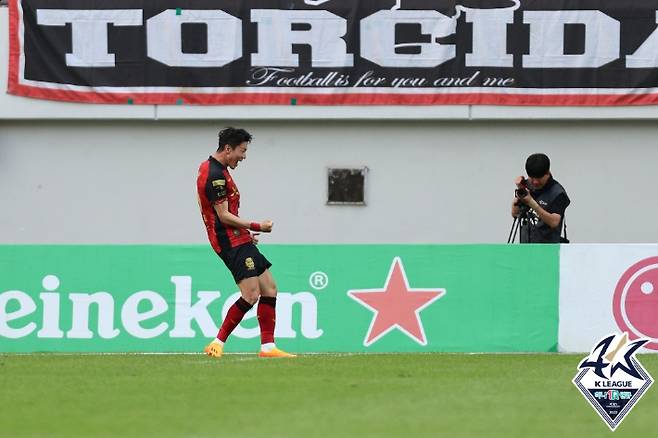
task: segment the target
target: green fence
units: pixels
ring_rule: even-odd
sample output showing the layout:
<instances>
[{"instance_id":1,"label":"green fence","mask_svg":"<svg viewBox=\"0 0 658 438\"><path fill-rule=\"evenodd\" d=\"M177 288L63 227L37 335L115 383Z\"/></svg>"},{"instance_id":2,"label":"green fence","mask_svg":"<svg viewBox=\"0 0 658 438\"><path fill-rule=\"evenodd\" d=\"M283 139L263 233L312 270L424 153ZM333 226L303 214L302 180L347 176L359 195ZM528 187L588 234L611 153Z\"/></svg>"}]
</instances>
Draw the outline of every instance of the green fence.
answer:
<instances>
[{"instance_id":1,"label":"green fence","mask_svg":"<svg viewBox=\"0 0 658 438\"><path fill-rule=\"evenodd\" d=\"M559 247L550 245L263 245L260 250L273 262L272 271L280 289L277 310L277 342L282 348L297 352L471 352L556 351L558 322ZM214 336L226 310L237 299L238 288L217 256L206 246L5 246L0 246L0 352L58 351L63 352L197 352ZM259 345L259 330L253 310L228 340L226 352L255 352Z\"/></svg>"}]
</instances>

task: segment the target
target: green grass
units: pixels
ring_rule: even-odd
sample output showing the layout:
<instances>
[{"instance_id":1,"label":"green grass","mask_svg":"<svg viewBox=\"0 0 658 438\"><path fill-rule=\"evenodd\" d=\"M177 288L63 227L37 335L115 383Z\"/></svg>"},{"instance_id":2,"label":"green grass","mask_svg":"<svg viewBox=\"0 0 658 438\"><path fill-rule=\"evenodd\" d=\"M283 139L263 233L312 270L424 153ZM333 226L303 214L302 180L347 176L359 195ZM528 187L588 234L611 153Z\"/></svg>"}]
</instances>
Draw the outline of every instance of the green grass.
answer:
<instances>
[{"instance_id":1,"label":"green grass","mask_svg":"<svg viewBox=\"0 0 658 438\"><path fill-rule=\"evenodd\" d=\"M608 436L611 432L571 383L582 355L532 354L478 355L447 354L351 355L311 355L289 360L263 360L251 355L228 355L218 360L199 355L35 355L0 355L0 435L10 437L33 436L64 437L118 436L123 437L179 436L274 437L542 437ZM654 436L658 423L658 387L656 383L615 432L615 437ZM658 377L658 355L642 355L640 361L654 377Z\"/></svg>"}]
</instances>

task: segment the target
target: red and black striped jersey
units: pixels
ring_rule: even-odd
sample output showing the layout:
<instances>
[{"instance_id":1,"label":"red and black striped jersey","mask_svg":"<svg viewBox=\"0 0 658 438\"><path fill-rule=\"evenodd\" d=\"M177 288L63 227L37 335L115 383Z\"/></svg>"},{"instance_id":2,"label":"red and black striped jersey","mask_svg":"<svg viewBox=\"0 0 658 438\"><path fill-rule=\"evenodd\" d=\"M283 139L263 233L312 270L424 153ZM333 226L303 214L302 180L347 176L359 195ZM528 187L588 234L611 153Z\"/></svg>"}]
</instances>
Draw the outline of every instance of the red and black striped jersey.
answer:
<instances>
[{"instance_id":1,"label":"red and black striped jersey","mask_svg":"<svg viewBox=\"0 0 658 438\"><path fill-rule=\"evenodd\" d=\"M227 168L212 156L200 165L197 180L197 189L199 205L210 242L217 255L223 250L233 248L251 242L251 235L246 229L233 227L220 221L214 206L228 201L228 211L237 216L240 203L240 194Z\"/></svg>"}]
</instances>

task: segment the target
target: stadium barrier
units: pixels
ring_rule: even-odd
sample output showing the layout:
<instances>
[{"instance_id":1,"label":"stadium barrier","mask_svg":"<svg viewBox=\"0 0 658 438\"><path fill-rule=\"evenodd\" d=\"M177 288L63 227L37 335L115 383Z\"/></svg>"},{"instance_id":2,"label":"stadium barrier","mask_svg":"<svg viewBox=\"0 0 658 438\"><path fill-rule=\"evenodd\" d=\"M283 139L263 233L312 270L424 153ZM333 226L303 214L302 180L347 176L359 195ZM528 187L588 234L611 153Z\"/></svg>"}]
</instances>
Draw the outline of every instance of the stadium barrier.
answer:
<instances>
[{"instance_id":1,"label":"stadium barrier","mask_svg":"<svg viewBox=\"0 0 658 438\"><path fill-rule=\"evenodd\" d=\"M280 346L300 352L549 352L587 352L605 334L627 330L631 336L651 339L644 352L658 352L658 245L610 245L288 245L261 246L263 251L274 264L272 269L280 289L277 310L277 335ZM207 246L58 246L0 245L0 352L196 352L216 333L219 324L239 292L226 268ZM259 327L252 309L227 343L227 351L246 352L258 349Z\"/></svg>"},{"instance_id":2,"label":"stadium barrier","mask_svg":"<svg viewBox=\"0 0 658 438\"><path fill-rule=\"evenodd\" d=\"M558 339L559 245L261 245L261 250L273 263L272 271L279 286L276 335L280 346L295 352L556 352ZM219 324L239 291L223 264L207 246L132 246L114 245L62 246L0 245L0 352L198 352L216 333ZM250 352L259 349L259 329L253 308L229 339L226 352Z\"/></svg>"},{"instance_id":3,"label":"stadium barrier","mask_svg":"<svg viewBox=\"0 0 658 438\"><path fill-rule=\"evenodd\" d=\"M645 338L650 340L643 352L658 352L658 244L592 244L588 245L565 245L560 248L560 305L559 352L589 352L596 343L608 333L628 332L631 338Z\"/></svg>"}]
</instances>

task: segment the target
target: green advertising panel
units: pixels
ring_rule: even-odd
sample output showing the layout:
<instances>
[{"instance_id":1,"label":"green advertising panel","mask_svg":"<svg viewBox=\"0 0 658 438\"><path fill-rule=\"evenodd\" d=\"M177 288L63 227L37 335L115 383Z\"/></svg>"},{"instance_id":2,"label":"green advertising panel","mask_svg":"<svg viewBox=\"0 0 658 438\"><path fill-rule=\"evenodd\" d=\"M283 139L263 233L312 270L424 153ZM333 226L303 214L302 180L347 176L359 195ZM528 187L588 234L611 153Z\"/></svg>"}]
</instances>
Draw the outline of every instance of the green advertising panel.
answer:
<instances>
[{"instance_id":1,"label":"green advertising panel","mask_svg":"<svg viewBox=\"0 0 658 438\"><path fill-rule=\"evenodd\" d=\"M558 323L559 245L261 245L260 250L270 259L278 288L276 337L278 346L292 352L471 352L556 351ZM199 352L213 336L231 304L238 298L238 288L220 259L206 246L5 246L0 246L0 352ZM256 352L260 346L259 331L254 307L226 343L226 352Z\"/></svg>"}]
</instances>

